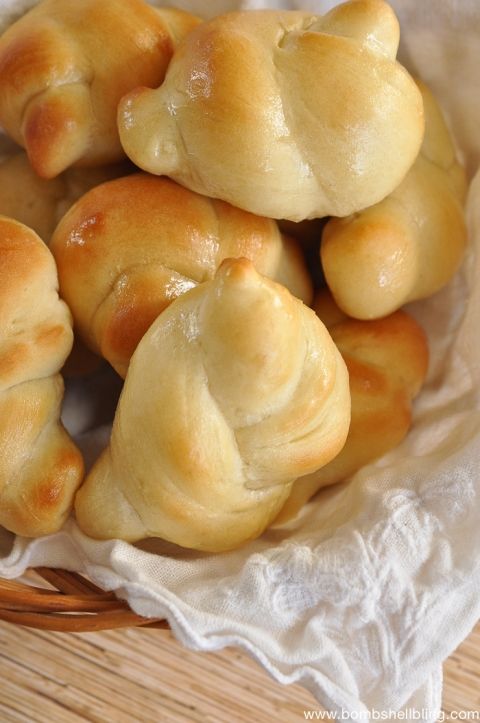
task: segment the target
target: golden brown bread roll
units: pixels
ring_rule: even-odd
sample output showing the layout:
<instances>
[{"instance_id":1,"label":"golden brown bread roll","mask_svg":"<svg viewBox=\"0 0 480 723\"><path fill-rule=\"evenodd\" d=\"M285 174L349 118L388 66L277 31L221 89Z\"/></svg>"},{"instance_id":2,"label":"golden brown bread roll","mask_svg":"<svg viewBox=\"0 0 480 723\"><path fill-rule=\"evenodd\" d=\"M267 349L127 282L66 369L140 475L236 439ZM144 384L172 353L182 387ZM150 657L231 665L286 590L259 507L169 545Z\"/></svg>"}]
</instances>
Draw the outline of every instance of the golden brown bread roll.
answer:
<instances>
[{"instance_id":1,"label":"golden brown bread roll","mask_svg":"<svg viewBox=\"0 0 480 723\"><path fill-rule=\"evenodd\" d=\"M462 258L466 242L466 231L463 209L466 187L465 172L456 159L453 143L434 97L424 84L419 83L425 109L426 128L425 137L419 157L400 186L381 202L352 216L342 219L331 219L323 232L321 256L325 277L338 305L349 315L361 319L379 318L396 310L406 303L433 294L449 281L458 268Z\"/></svg>"},{"instance_id":2,"label":"golden brown bread roll","mask_svg":"<svg viewBox=\"0 0 480 723\"><path fill-rule=\"evenodd\" d=\"M122 163L94 168L71 168L53 179L42 179L33 170L25 153L21 152L6 158L0 162L0 214L19 221L34 230L47 245L57 224L73 203L90 189L108 180L125 175L128 171L128 163Z\"/></svg>"},{"instance_id":3,"label":"golden brown bread roll","mask_svg":"<svg viewBox=\"0 0 480 723\"><path fill-rule=\"evenodd\" d=\"M79 333L90 348L105 357L123 377L131 356L142 336L157 316L175 297L199 283L212 278L221 261L226 258L244 256L253 261L260 272L283 283L296 295L307 302L311 301L311 283L300 252L294 242L282 237L274 221L247 213L220 201L211 200L187 190L170 180L141 173L101 185L86 194L64 217L52 237L51 248L57 262L62 296L70 306Z\"/></svg>"},{"instance_id":4,"label":"golden brown bread roll","mask_svg":"<svg viewBox=\"0 0 480 723\"><path fill-rule=\"evenodd\" d=\"M299 11L250 11L226 14L198 26L180 43L163 83L159 89L139 88L126 95L119 107L119 136L128 156L140 167L154 174L166 174L188 188L264 216L297 221L330 215L344 216L381 200L398 185L417 156L423 135L423 110L419 91L406 71L395 60L399 39L398 21L390 7L382 0L353 0L337 7L322 17Z\"/></svg>"},{"instance_id":5,"label":"golden brown bread roll","mask_svg":"<svg viewBox=\"0 0 480 723\"><path fill-rule=\"evenodd\" d=\"M346 364L349 374L351 398L351 424L346 443L335 459L318 471L297 480L277 520L282 522L294 516L305 503L321 488L346 479L359 469L398 445L410 429L412 401L418 393L426 375L428 363L428 349L425 334L418 324L405 312L399 311L381 320L361 321L348 318L338 309L327 290L318 294L315 304L315 310L326 325Z\"/></svg>"},{"instance_id":6,"label":"golden brown bread roll","mask_svg":"<svg viewBox=\"0 0 480 723\"><path fill-rule=\"evenodd\" d=\"M26 149L33 168L41 177L52 178L73 164L104 165L123 157L116 126L116 112L119 99L129 90L141 84L158 85L163 81L166 69L177 43L198 21L192 15L171 9L154 9L141 0L83 0L79 3L62 0L43 0L6 31L0 39L0 124L15 141Z\"/></svg>"},{"instance_id":7,"label":"golden brown bread roll","mask_svg":"<svg viewBox=\"0 0 480 723\"><path fill-rule=\"evenodd\" d=\"M54 261L47 248L35 233L16 221L0 216L0 524L17 534L33 537L58 531L71 510L74 495L83 475L82 457L59 421L63 390L62 378L58 373L72 345L71 317L67 307L58 297L58 284Z\"/></svg>"},{"instance_id":8,"label":"golden brown bread roll","mask_svg":"<svg viewBox=\"0 0 480 723\"><path fill-rule=\"evenodd\" d=\"M154 536L191 548L215 552L231 549L261 534L282 506L295 478L328 462L342 448L348 429L350 404L347 371L338 351L317 316L281 286L259 275L247 259L225 260L214 278L178 297L147 331L132 359L114 421L111 442L77 494L75 506L78 523L85 533L96 538L119 538L131 541Z\"/></svg>"},{"instance_id":9,"label":"golden brown bread roll","mask_svg":"<svg viewBox=\"0 0 480 723\"><path fill-rule=\"evenodd\" d=\"M75 201L90 189L108 180L125 175L130 168L130 164L126 162L95 168L70 168L52 180L39 177L32 168L25 153L21 152L10 156L0 162L0 214L19 221L33 230L48 244L51 236L58 222ZM62 369L62 374L66 377L82 376L97 370L102 360L86 348L77 335L71 352Z\"/></svg>"}]
</instances>

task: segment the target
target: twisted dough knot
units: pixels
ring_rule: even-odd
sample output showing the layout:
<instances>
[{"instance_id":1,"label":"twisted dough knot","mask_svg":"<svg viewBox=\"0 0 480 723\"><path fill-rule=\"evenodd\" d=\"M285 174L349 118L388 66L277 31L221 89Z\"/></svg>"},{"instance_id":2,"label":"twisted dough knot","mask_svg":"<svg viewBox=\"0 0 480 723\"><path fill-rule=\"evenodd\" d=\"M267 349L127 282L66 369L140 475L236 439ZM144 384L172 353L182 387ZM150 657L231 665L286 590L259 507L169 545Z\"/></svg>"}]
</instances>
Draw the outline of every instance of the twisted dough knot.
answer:
<instances>
[{"instance_id":1,"label":"twisted dough knot","mask_svg":"<svg viewBox=\"0 0 480 723\"><path fill-rule=\"evenodd\" d=\"M50 246L57 262L62 296L70 306L79 333L90 348L105 357L121 375L125 376L130 358L146 330L175 297L198 284L212 278L221 261L228 257L248 257L260 272L278 280L306 302L311 301L311 284L300 252L293 241L282 237L274 221L247 213L220 201L213 201L181 187L168 179L136 174L104 184L86 194L61 221L53 236Z\"/></svg>"},{"instance_id":2,"label":"twisted dough knot","mask_svg":"<svg viewBox=\"0 0 480 723\"><path fill-rule=\"evenodd\" d=\"M326 329L313 312L281 286L259 275L247 259L225 260L214 278L177 298L144 335L132 359L115 418L110 444L76 496L76 512L79 525L87 534L99 538L117 537L132 541L155 535L186 547L209 551L229 550L259 535L274 518L288 495L294 479L325 464L336 455L344 443L349 423L350 403L346 368Z\"/></svg>"},{"instance_id":3,"label":"twisted dough knot","mask_svg":"<svg viewBox=\"0 0 480 723\"><path fill-rule=\"evenodd\" d=\"M125 93L140 84L160 85L177 42L198 22L194 17L176 10L155 10L141 0L84 0L70 3L63 0L43 0L6 31L0 40L0 123L12 138L26 149L32 166L41 177L52 178L74 163L99 165L117 160L123 156L116 126L117 103Z\"/></svg>"},{"instance_id":4,"label":"twisted dough knot","mask_svg":"<svg viewBox=\"0 0 480 723\"><path fill-rule=\"evenodd\" d=\"M398 311L385 318L372 321L360 321L348 318L337 307L328 292L322 292L316 297L315 308L319 316L326 325L348 368L351 397L351 423L346 443L339 455L323 468L295 482L290 495L277 521L289 520L320 488L345 480L362 467L373 461L398 445L410 429L412 421L412 403L424 381L428 365L428 347L424 332L415 320L403 311Z\"/></svg>"},{"instance_id":5,"label":"twisted dough knot","mask_svg":"<svg viewBox=\"0 0 480 723\"><path fill-rule=\"evenodd\" d=\"M337 303L346 314L359 319L374 319L390 314L408 302L430 296L444 286L458 269L464 253L467 236L463 208L466 192L466 179L464 170L455 158L455 148L437 102L424 83L418 83L425 109L425 135L419 156L402 183L383 201L350 217L331 219L324 229L321 248L321 259L327 283Z\"/></svg>"},{"instance_id":6,"label":"twisted dough knot","mask_svg":"<svg viewBox=\"0 0 480 723\"><path fill-rule=\"evenodd\" d=\"M334 215L344 216L381 200L400 183L418 153L423 133L423 112L420 94L411 78L395 59L399 40L398 22L390 7L381 0L354 0L337 7L322 18L304 12L254 11L226 14L198 26L179 44L160 89L137 88L126 96L119 105L119 136L128 156L140 167L157 175L167 174L188 188L211 197L220 198L259 215L296 220Z\"/></svg>"},{"instance_id":7,"label":"twisted dough knot","mask_svg":"<svg viewBox=\"0 0 480 723\"><path fill-rule=\"evenodd\" d=\"M0 524L18 534L32 537L57 531L62 525L70 511L75 493L83 475L83 462L80 454L59 421L64 383L58 373L70 350L73 338L70 314L65 304L58 298L56 269L51 254L36 234L24 225L0 216Z\"/></svg>"}]
</instances>

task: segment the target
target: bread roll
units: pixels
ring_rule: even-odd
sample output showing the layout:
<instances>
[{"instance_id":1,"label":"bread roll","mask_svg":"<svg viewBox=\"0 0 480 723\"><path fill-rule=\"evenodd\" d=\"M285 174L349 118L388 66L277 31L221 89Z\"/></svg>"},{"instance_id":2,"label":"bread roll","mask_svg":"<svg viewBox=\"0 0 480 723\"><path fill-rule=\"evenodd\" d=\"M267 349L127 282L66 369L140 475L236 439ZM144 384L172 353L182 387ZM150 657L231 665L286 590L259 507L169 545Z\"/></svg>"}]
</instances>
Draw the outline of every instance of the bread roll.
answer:
<instances>
[{"instance_id":1,"label":"bread roll","mask_svg":"<svg viewBox=\"0 0 480 723\"><path fill-rule=\"evenodd\" d=\"M426 133L419 157L400 186L381 202L352 216L330 220L323 233L321 249L321 260L328 285L337 303L347 315L361 319L375 319L391 313L408 302L432 295L447 283L459 267L466 244L466 229L463 211L466 188L465 172L456 159L454 146L437 103L425 85L419 83L425 107Z\"/></svg>"},{"instance_id":2,"label":"bread roll","mask_svg":"<svg viewBox=\"0 0 480 723\"><path fill-rule=\"evenodd\" d=\"M277 521L282 522L294 516L299 510L320 488L345 480L362 467L378 458L399 444L410 429L412 418L411 404L424 382L428 364L428 349L425 334L412 317L400 310L383 319L371 321L358 321L347 317L336 307L328 291L318 293L314 308L326 325L346 364L349 374L351 398L351 424L346 443L337 457L321 469L296 481Z\"/></svg>"},{"instance_id":3,"label":"bread roll","mask_svg":"<svg viewBox=\"0 0 480 723\"><path fill-rule=\"evenodd\" d=\"M398 21L390 7L382 0L353 0L337 7L323 17L297 11L250 11L226 14L198 26L177 48L163 84L156 91L143 87L130 92L119 105L120 138L128 156L139 166L152 173L168 175L188 188L263 216L296 221L330 215L344 216L381 200L399 184L417 156L423 135L423 112L420 93L405 69L395 60L399 39Z\"/></svg>"},{"instance_id":4,"label":"bread roll","mask_svg":"<svg viewBox=\"0 0 480 723\"><path fill-rule=\"evenodd\" d=\"M132 358L114 421L111 442L77 494L75 506L78 524L86 534L100 539L117 538L133 541L148 537L160 537L183 546L213 552L232 549L260 535L282 507L294 479L327 463L342 448L348 429L350 406L347 370L338 352L317 316L281 286L259 275L247 259L225 260L214 278L178 297L147 331Z\"/></svg>"},{"instance_id":5,"label":"bread roll","mask_svg":"<svg viewBox=\"0 0 480 723\"><path fill-rule=\"evenodd\" d=\"M212 278L221 261L226 258L245 256L254 262L259 272L276 279L305 301L311 302L311 284L300 252L294 242L282 237L275 222L237 209L221 201L214 201L187 190L170 180L141 173L100 185L81 198L60 223L52 238L51 247L58 265L61 293L71 308L78 331L89 347L106 358L121 375L125 375L131 355L148 327L174 298L199 283Z\"/></svg>"},{"instance_id":6,"label":"bread roll","mask_svg":"<svg viewBox=\"0 0 480 723\"><path fill-rule=\"evenodd\" d=\"M127 174L128 164L122 163L94 168L71 168L55 178L49 180L40 178L31 167L27 156L23 151L6 158L0 162L0 214L17 220L34 230L47 245L57 224L73 203L90 189L106 181Z\"/></svg>"},{"instance_id":7,"label":"bread roll","mask_svg":"<svg viewBox=\"0 0 480 723\"><path fill-rule=\"evenodd\" d=\"M74 494L83 477L83 463L81 455L59 421L63 390L62 378L58 373L72 346L71 318L66 305L58 298L58 284L54 261L47 248L35 233L16 221L0 216L0 524L13 532L30 538L55 532L62 526L72 507Z\"/></svg>"},{"instance_id":8,"label":"bread roll","mask_svg":"<svg viewBox=\"0 0 480 723\"><path fill-rule=\"evenodd\" d=\"M108 180L125 175L131 166L126 162L95 168L70 168L53 179L42 179L33 170L25 153L21 152L4 158L0 165L0 214L19 221L34 230L47 245L58 222L75 201L90 189ZM97 369L101 363L101 359L90 351L76 335L72 350L62 369L62 374L66 377L76 377L91 373Z\"/></svg>"},{"instance_id":9,"label":"bread roll","mask_svg":"<svg viewBox=\"0 0 480 723\"><path fill-rule=\"evenodd\" d=\"M51 179L73 164L104 165L123 157L116 125L116 112L119 99L129 90L141 84L156 85L161 83L176 44L198 21L187 13L171 9L156 10L141 0L83 0L79 3L62 0L43 0L6 31L0 39L0 124L15 141L26 149L33 168L42 177Z\"/></svg>"}]
</instances>

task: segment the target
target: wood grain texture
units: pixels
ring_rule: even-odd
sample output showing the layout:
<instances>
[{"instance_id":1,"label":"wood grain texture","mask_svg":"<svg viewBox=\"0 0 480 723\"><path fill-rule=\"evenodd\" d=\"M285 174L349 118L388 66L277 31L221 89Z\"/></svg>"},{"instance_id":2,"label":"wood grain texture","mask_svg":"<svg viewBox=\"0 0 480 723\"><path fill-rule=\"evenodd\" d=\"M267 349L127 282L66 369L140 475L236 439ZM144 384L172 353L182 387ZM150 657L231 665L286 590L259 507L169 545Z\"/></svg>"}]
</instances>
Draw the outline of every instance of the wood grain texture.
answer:
<instances>
[{"instance_id":1,"label":"wood grain texture","mask_svg":"<svg viewBox=\"0 0 480 723\"><path fill-rule=\"evenodd\" d=\"M272 723L298 723L304 719L303 710L319 708L310 694L298 686L280 686L241 651L230 649L207 654L188 651L176 642L169 631L130 629L77 635L32 630L0 622L0 723L78 723L85 720L94 723L222 723ZM444 709L446 713L480 709L480 624L445 664Z\"/></svg>"}]
</instances>

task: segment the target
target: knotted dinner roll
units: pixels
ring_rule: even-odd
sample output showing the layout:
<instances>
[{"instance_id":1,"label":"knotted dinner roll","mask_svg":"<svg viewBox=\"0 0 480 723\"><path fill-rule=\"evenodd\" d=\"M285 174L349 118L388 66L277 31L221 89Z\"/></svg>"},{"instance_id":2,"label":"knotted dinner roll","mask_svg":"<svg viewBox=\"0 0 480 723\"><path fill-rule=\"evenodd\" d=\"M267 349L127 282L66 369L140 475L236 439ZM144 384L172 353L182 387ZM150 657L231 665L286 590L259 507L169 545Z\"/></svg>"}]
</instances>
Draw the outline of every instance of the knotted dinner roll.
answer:
<instances>
[{"instance_id":1,"label":"knotted dinner roll","mask_svg":"<svg viewBox=\"0 0 480 723\"><path fill-rule=\"evenodd\" d=\"M39 177L32 168L25 152L20 152L6 158L0 162L0 215L7 216L19 221L33 230L48 244L55 227L71 205L91 188L113 178L125 175L128 167L127 162L94 168L71 168L53 179L44 179Z\"/></svg>"},{"instance_id":2,"label":"knotted dinner roll","mask_svg":"<svg viewBox=\"0 0 480 723\"><path fill-rule=\"evenodd\" d=\"M464 170L456 159L454 145L439 108L432 94L423 84L419 83L424 103L426 127L425 136L419 157L400 186L381 202L350 217L330 220L322 234L321 257L326 281L338 304L346 314L361 319L372 319L387 315L408 302L426 297L436 292L450 280L459 267L466 244L466 231L463 208L466 191L466 182Z\"/></svg>"},{"instance_id":3,"label":"knotted dinner roll","mask_svg":"<svg viewBox=\"0 0 480 723\"><path fill-rule=\"evenodd\" d=\"M0 216L0 524L15 533L30 537L53 533L60 528L71 510L74 494L82 479L83 463L81 455L59 421L64 382L58 372L70 350L73 339L70 312L58 296L58 284L54 261L46 246L34 232L16 221Z\"/></svg>"},{"instance_id":4,"label":"knotted dinner roll","mask_svg":"<svg viewBox=\"0 0 480 723\"><path fill-rule=\"evenodd\" d=\"M282 507L294 479L327 463L342 448L348 429L350 406L347 371L326 329L314 313L281 286L259 275L247 259L225 260L214 278L178 297L148 330L133 355L114 421L111 442L77 494L75 506L79 527L92 538L118 538L131 541L158 536L181 546L215 552L232 549L261 534Z\"/></svg>"},{"instance_id":5,"label":"knotted dinner roll","mask_svg":"<svg viewBox=\"0 0 480 723\"><path fill-rule=\"evenodd\" d=\"M116 126L117 103L126 92L141 84L158 85L163 81L166 69L177 43L199 21L191 15L172 9L154 9L141 0L83 0L79 3L62 0L43 0L6 31L0 39L0 124L16 142L26 149L32 166L41 177L52 178L74 163L86 165L102 165L118 160L123 156Z\"/></svg>"},{"instance_id":6,"label":"knotted dinner roll","mask_svg":"<svg viewBox=\"0 0 480 723\"><path fill-rule=\"evenodd\" d=\"M209 199L187 190L170 180L140 173L98 186L80 199L61 221L52 238L51 247L57 262L62 296L70 306L79 333L90 348L105 357L123 377L131 356L142 336L163 309L177 296L199 283L212 278L221 261L228 257L247 257L254 263L258 271L283 283L295 295L307 302L311 302L311 284L301 253L294 242L282 237L275 222L269 219L257 217L223 202Z\"/></svg>"},{"instance_id":7,"label":"knotted dinner roll","mask_svg":"<svg viewBox=\"0 0 480 723\"><path fill-rule=\"evenodd\" d=\"M370 321L361 321L348 318L336 306L328 292L319 292L315 304L315 309L327 327L345 362L349 373L351 400L351 424L346 443L339 455L320 470L297 480L278 518L279 523L289 519L321 488L346 479L362 467L373 461L398 445L410 429L412 418L412 402L424 382L428 364L428 348L424 332L414 319L401 310L383 319Z\"/></svg>"},{"instance_id":8,"label":"knotted dinner roll","mask_svg":"<svg viewBox=\"0 0 480 723\"><path fill-rule=\"evenodd\" d=\"M25 153L21 152L9 156L0 162L0 216L6 216L21 222L36 232L47 245L58 222L75 201L90 189L108 180L125 175L130 168L130 164L126 162L93 168L70 168L53 179L44 179L39 177L32 168ZM62 369L62 374L66 377L82 376L97 370L102 360L86 348L76 335L71 353Z\"/></svg>"},{"instance_id":9,"label":"knotted dinner roll","mask_svg":"<svg viewBox=\"0 0 480 723\"><path fill-rule=\"evenodd\" d=\"M227 14L200 25L180 43L160 89L139 88L126 95L119 107L119 136L128 156L140 167L155 174L167 174L188 188L264 216L297 221L330 215L344 216L381 200L401 182L419 151L423 133L423 111L420 93L405 69L395 60L399 39L398 21L390 7L382 0L354 0L337 7L323 17L296 11L249 11Z\"/></svg>"}]
</instances>

